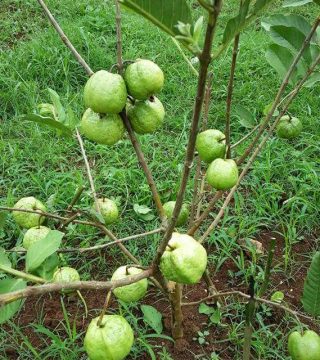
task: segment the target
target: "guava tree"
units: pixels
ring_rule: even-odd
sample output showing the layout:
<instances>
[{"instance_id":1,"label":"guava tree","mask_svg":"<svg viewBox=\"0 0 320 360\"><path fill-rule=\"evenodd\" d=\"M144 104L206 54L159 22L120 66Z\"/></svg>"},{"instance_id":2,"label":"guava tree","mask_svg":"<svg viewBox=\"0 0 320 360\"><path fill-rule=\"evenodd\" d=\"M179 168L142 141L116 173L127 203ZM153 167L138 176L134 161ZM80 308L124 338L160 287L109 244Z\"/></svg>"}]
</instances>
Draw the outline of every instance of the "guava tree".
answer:
<instances>
[{"instance_id":1,"label":"guava tree","mask_svg":"<svg viewBox=\"0 0 320 360\"><path fill-rule=\"evenodd\" d=\"M253 322L260 303L281 309L303 319L308 316L263 297L268 286L274 249L274 242L270 247L266 264L264 282L257 287L252 279L248 295L239 291L217 292L207 266L206 240L219 223L243 179L247 174L261 150L275 131L282 139L292 139L299 135L303 125L298 118L287 115L290 105L303 87L311 87L320 80L317 66L320 61L319 32L320 16L310 25L303 17L294 15L275 15L263 20L263 26L273 40L266 53L267 62L278 72L281 83L273 102L265 108L265 116L259 125L247 134L236 144L232 143L231 124L232 100L238 51L243 30L262 17L275 0L240 0L238 12L228 20L221 38L216 33L224 4L222 0L203 0L193 1L203 10L203 16L195 20L187 0L116 0L117 62L110 70L93 71L72 44L42 0L38 0L53 26L89 77L84 90L85 111L80 122L65 114L56 94L52 93L53 104L41 104L36 112L24 118L55 129L62 136L76 136L82 153L93 198L92 211L81 211L73 208L84 190L80 187L63 216L47 212L45 205L35 197L23 197L12 207L1 206L2 213L11 212L16 224L25 230L22 249L0 249L0 270L9 276L0 281L0 321L5 322L19 310L25 298L59 291L66 295L85 289L108 291L101 315L91 321L84 340L86 350L91 360L126 358L135 338L129 323L120 315L107 315L111 295L126 303L141 300L148 291L149 281L162 291L171 306L172 318L172 337L178 344L183 338L183 307L195 304L183 302L183 286L196 284L203 278L208 286L209 295L195 303L199 304L211 299L218 301L225 297L242 298L246 307L243 358L249 360ZM164 72L153 62L147 59L131 61L122 58L121 5L139 14L168 34L194 73L197 85L187 147L179 189L174 200L163 204L137 136L161 130L165 115L165 107L157 96L165 84ZM107 227L118 218L118 206L110 199L98 197L82 138L110 147L122 138L126 130L147 181L162 225L154 230L120 239ZM111 246L118 246L128 259L128 263L115 270L110 281L81 281L77 270L66 266L60 267L58 253L104 250ZM233 49L227 95L225 129L207 129L208 112L214 77L211 72L211 65L225 53L231 45ZM88 248L67 248L62 245L63 238L68 238L67 226L71 223L98 228L110 241ZM307 277L302 301L305 311L313 317L320 315L320 254L316 253ZM291 333L289 341L289 352L294 360L319 359L320 349L320 337L310 330L301 336L298 332ZM146 267L125 247L124 242L158 233L162 237L152 263ZM25 255L25 271L13 269L8 252ZM190 208L184 199L193 167L195 172L193 197ZM206 181L212 188L213 196L206 206L202 206L202 188ZM207 228L203 226L220 199L225 199L215 218ZM252 137L241 157L233 158L234 148ZM284 6L300 6L312 1L286 0ZM189 51L198 62L199 68L195 68L184 52ZM55 229L48 228L44 223L47 218L57 221ZM305 348L309 349L309 357L305 357ZM207 174L201 179L201 169Z\"/></svg>"}]
</instances>

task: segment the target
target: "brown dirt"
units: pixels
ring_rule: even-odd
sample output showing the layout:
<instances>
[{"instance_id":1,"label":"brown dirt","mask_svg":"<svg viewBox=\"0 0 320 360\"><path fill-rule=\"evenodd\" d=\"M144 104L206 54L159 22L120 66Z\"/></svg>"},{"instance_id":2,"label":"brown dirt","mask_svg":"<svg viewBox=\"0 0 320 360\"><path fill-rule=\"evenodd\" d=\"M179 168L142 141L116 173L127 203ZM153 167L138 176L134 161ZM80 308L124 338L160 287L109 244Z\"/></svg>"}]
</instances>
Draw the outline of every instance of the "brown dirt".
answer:
<instances>
[{"instance_id":1,"label":"brown dirt","mask_svg":"<svg viewBox=\"0 0 320 360\"><path fill-rule=\"evenodd\" d=\"M221 359L227 360L235 358L231 351L225 350L230 346L232 350L232 345L228 340L228 327L210 327L210 333L206 339L207 345L200 345L193 339L197 337L197 332L205 329L209 317L198 313L198 306L187 306L183 308L184 316L185 338L175 346L169 341L159 339L152 344L167 347L175 360L194 360L196 355L208 355L214 351L221 354ZM308 264L303 255L311 250L314 245L312 240L304 240L294 245L294 252L296 268L292 276L288 276L281 272L273 272L271 279L272 288L271 293L276 290L283 291L288 305L294 308L301 308L300 300ZM50 329L59 329L64 318L59 294L45 296L39 299L28 298L18 320L20 326L26 325L33 322L41 312L45 312L43 325ZM83 305L75 298L65 298L65 303L71 322L75 321L78 332L85 330L91 318L97 314L104 302L105 293L100 291L88 291L83 293L90 314L88 318L84 317ZM213 279L218 290L236 290L247 291L241 280L230 279L229 271L237 272L237 268L231 260L227 260ZM148 294L143 302L157 308L163 315L164 330L165 334L170 336L170 311L168 302L153 289ZM265 231L257 238L267 250L270 237L276 237L276 244L275 257L273 267L283 262L284 240L277 234ZM184 302L190 302L199 300L207 295L207 290L204 282L192 287L188 286L184 287ZM27 336L35 348L45 346L40 337L29 328L25 328ZM280 323L283 317L282 310L273 310L273 315L269 322L276 324ZM17 359L17 352L11 349L7 354L8 359ZM145 354L140 357L141 360L151 359L149 355ZM111 304L111 308L117 309L117 303L114 299ZM228 324L227 318L222 321ZM225 340L221 344L218 340ZM313 324L309 323L310 327L313 328Z\"/></svg>"}]
</instances>

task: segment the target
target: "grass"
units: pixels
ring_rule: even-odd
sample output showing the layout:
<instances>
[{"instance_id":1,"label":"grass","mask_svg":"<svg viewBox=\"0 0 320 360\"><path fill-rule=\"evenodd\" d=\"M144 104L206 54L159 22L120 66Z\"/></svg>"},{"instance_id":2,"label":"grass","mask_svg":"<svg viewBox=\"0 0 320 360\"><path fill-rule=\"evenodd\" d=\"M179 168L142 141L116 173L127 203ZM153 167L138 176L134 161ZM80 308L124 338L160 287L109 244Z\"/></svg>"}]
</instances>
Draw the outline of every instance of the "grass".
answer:
<instances>
[{"instance_id":1,"label":"grass","mask_svg":"<svg viewBox=\"0 0 320 360\"><path fill-rule=\"evenodd\" d=\"M0 138L0 203L12 205L21 197L33 195L46 202L50 210L64 209L71 200L78 186L83 184L89 189L82 159L76 140L59 137L49 130L21 120L19 116L33 111L39 103L49 102L48 87L57 91L65 105L71 106L79 118L83 112L82 90L86 80L85 74L61 42L34 1L2 0L0 7ZM318 88L304 89L289 111L301 119L304 125L302 136L296 141L287 142L272 136L235 197L234 207L227 212L219 228L210 236L209 243L219 250L210 254L210 260L218 269L230 256L245 279L259 268L243 259L237 240L256 237L263 228L275 229L283 235L287 244L283 268L292 273L296 265L291 256L292 245L305 237L314 237L318 230L320 192L319 187L319 113ZM124 59L148 58L156 61L166 73L166 85L159 97L165 105L167 114L164 128L155 134L139 137L158 186L163 201L174 200L182 168L196 84L196 79L169 38L142 19L126 12L123 21ZM134 204L148 205L156 215L149 189L128 138L110 148L84 141L99 195L117 199L121 209L121 221L111 228L120 237L153 229L159 225L157 220L143 221L133 210ZM50 0L48 4L72 41L93 69L110 68L115 62L115 27L112 3L87 0L57 2ZM259 118L265 106L272 102L279 84L277 76L263 57L270 39L257 23L242 35L233 104L245 106ZM23 336L23 329L11 322L7 334L1 329L0 356L5 356L6 343L21 345L21 359L35 358L35 352L43 359L68 359L79 358L79 335L68 339L64 330L53 329L45 355L38 349L34 349ZM226 89L230 64L230 50L213 65L214 85L208 126L223 130L224 126ZM286 359L281 331L272 325L257 330L254 345L258 359ZM83 260L83 255L65 255L61 260L64 265L70 264L78 269L83 279L106 279L112 274L112 268L105 267L105 256ZM103 241L95 230L69 225L68 230L67 245L87 246ZM159 240L159 235L128 243L129 248L145 265L151 260ZM0 230L0 245L8 249L21 243L23 234L8 216L5 229ZM316 5L311 5L291 10L282 8L278 1L272 11L286 13L293 11L306 16L310 21L316 16ZM227 19L234 13L237 1L233 0L225 5L218 32L219 36ZM232 138L234 142L240 139L247 130L233 116L232 123ZM237 316L234 320L234 347L241 350L236 340L242 330ZM121 266L126 259L115 249L110 249L107 256L115 256L115 261ZM87 189L79 205L83 208L91 207L90 193ZM41 319L37 320L29 326L41 334ZM133 358L138 358L146 349L140 345L135 348ZM192 197L192 181L188 187L186 200L190 202ZM63 346L74 349L74 356L63 352ZM244 151L244 144L237 149L236 155ZM163 350L163 359L170 358ZM319 246L315 240L314 249ZM259 338L266 340L263 344Z\"/></svg>"}]
</instances>

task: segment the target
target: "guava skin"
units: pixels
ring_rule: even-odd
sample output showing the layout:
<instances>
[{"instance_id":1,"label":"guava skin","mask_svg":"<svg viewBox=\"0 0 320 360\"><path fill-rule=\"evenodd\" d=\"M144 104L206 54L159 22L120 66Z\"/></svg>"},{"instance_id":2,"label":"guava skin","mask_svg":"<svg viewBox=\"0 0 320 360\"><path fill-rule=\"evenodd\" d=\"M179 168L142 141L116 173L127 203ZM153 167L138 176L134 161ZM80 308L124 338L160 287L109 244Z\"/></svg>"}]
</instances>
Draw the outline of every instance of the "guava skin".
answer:
<instances>
[{"instance_id":1,"label":"guava skin","mask_svg":"<svg viewBox=\"0 0 320 360\"><path fill-rule=\"evenodd\" d=\"M47 227L43 226L38 226L36 227L35 227L28 229L24 236L23 241L23 247L27 250L35 243L41 240L47 236L51 230Z\"/></svg>"},{"instance_id":2,"label":"guava skin","mask_svg":"<svg viewBox=\"0 0 320 360\"><path fill-rule=\"evenodd\" d=\"M38 214L19 212L12 211L13 217L17 224L23 228L27 229L41 225L45 221L45 217ZM45 212L46 210L45 205L34 197L24 197L17 202L13 207L17 209L36 210Z\"/></svg>"},{"instance_id":3,"label":"guava skin","mask_svg":"<svg viewBox=\"0 0 320 360\"><path fill-rule=\"evenodd\" d=\"M102 320L100 328L97 324L99 317L92 320L88 327L84 340L84 346L90 360L122 360L130 353L134 340L134 334L132 329L126 319L118 315L105 315Z\"/></svg>"},{"instance_id":4,"label":"guava skin","mask_svg":"<svg viewBox=\"0 0 320 360\"><path fill-rule=\"evenodd\" d=\"M83 135L90 140L103 145L113 145L123 138L125 129L123 122L121 118L118 114L110 114L100 115L92 110L93 109L88 108L85 112L80 123L80 130Z\"/></svg>"},{"instance_id":5,"label":"guava skin","mask_svg":"<svg viewBox=\"0 0 320 360\"><path fill-rule=\"evenodd\" d=\"M115 288L113 291L114 295L119 299L127 303L134 302L138 301L144 297L147 291L148 287L148 279L143 279L135 283L121 287ZM127 277L128 276L140 274L143 270L133 267L120 266L114 273L111 279L113 281L119 280Z\"/></svg>"},{"instance_id":6,"label":"guava skin","mask_svg":"<svg viewBox=\"0 0 320 360\"><path fill-rule=\"evenodd\" d=\"M56 282L67 282L65 283L71 282L80 281L80 276L78 272L74 268L68 267L62 267L57 269L53 275L53 281ZM62 289L62 293L68 294L73 292L75 290Z\"/></svg>"},{"instance_id":7,"label":"guava skin","mask_svg":"<svg viewBox=\"0 0 320 360\"><path fill-rule=\"evenodd\" d=\"M218 190L226 190L232 188L237 183L239 175L238 169L237 165L235 161L230 159L215 159L209 166L207 170L206 177L207 181L212 187Z\"/></svg>"},{"instance_id":8,"label":"guava skin","mask_svg":"<svg viewBox=\"0 0 320 360\"><path fill-rule=\"evenodd\" d=\"M119 215L119 211L117 206L115 202L113 200L105 198L99 198L98 201L100 212L105 221L105 225L109 225L117 221ZM93 205L93 209L95 209L95 205Z\"/></svg>"},{"instance_id":9,"label":"guava skin","mask_svg":"<svg viewBox=\"0 0 320 360\"><path fill-rule=\"evenodd\" d=\"M288 139L292 139L298 136L299 136L302 131L303 127L301 122L298 118L294 117L291 118L290 116L286 115L281 118L278 124L276 129L277 135L281 138Z\"/></svg>"},{"instance_id":10,"label":"guava skin","mask_svg":"<svg viewBox=\"0 0 320 360\"><path fill-rule=\"evenodd\" d=\"M134 63L128 66L125 72L124 77L127 86L128 92L133 97L138 100L146 100L151 96L160 92L163 87L164 83L164 75L161 69L153 61L140 59Z\"/></svg>"},{"instance_id":11,"label":"guava skin","mask_svg":"<svg viewBox=\"0 0 320 360\"><path fill-rule=\"evenodd\" d=\"M154 96L149 99L144 101L139 101L135 103L135 105L127 107L127 114L130 121L133 129L136 133L141 134L153 133L162 126L165 115L165 110L160 100Z\"/></svg>"},{"instance_id":12,"label":"guava skin","mask_svg":"<svg viewBox=\"0 0 320 360\"><path fill-rule=\"evenodd\" d=\"M183 204L179 215L177 221L176 226L180 226L184 225L187 221L189 216L189 210L188 205L184 204ZM176 201L169 201L163 205L164 212L168 219L171 219L174 209Z\"/></svg>"},{"instance_id":13,"label":"guava skin","mask_svg":"<svg viewBox=\"0 0 320 360\"><path fill-rule=\"evenodd\" d=\"M289 335L288 344L288 349L289 353L293 360L320 360L320 338L318 334L310 330L306 330L302 336L299 332L295 331Z\"/></svg>"},{"instance_id":14,"label":"guava skin","mask_svg":"<svg viewBox=\"0 0 320 360\"><path fill-rule=\"evenodd\" d=\"M185 234L173 233L168 246L161 258L160 265L160 269L165 278L172 281L182 284L194 284L199 282L207 266L207 253L204 247L192 237Z\"/></svg>"},{"instance_id":15,"label":"guava skin","mask_svg":"<svg viewBox=\"0 0 320 360\"><path fill-rule=\"evenodd\" d=\"M225 135L221 131L213 129L209 129L202 132L197 135L196 144L196 150L198 151L200 159L206 163L210 163L214 160L218 158L225 158L226 148Z\"/></svg>"},{"instance_id":16,"label":"guava skin","mask_svg":"<svg viewBox=\"0 0 320 360\"><path fill-rule=\"evenodd\" d=\"M122 77L117 74L113 74L109 72L104 70L100 70L91 76L87 82L84 89L84 101L87 108L91 108L94 112L102 114L117 114L121 112L126 105L127 93L126 85Z\"/></svg>"}]
</instances>

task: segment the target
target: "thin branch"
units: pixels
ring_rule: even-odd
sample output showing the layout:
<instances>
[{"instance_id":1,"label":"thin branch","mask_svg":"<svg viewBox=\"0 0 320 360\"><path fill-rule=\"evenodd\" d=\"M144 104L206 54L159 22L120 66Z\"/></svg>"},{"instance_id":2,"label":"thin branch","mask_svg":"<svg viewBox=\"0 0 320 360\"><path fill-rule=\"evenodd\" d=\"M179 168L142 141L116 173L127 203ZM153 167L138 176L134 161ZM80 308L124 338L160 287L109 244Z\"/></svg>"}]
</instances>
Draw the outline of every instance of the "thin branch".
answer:
<instances>
[{"instance_id":1,"label":"thin branch","mask_svg":"<svg viewBox=\"0 0 320 360\"><path fill-rule=\"evenodd\" d=\"M77 190L72 200L67 208L68 211L72 211L73 208L76 203L77 203L81 196L85 188L82 184Z\"/></svg>"},{"instance_id":2,"label":"thin branch","mask_svg":"<svg viewBox=\"0 0 320 360\"><path fill-rule=\"evenodd\" d=\"M116 14L116 24L117 44L117 65L119 74L122 74L123 72L123 68L122 49L122 38L121 19L121 11L120 7L119 2L118 0L115 0Z\"/></svg>"},{"instance_id":3,"label":"thin branch","mask_svg":"<svg viewBox=\"0 0 320 360\"><path fill-rule=\"evenodd\" d=\"M78 62L85 70L88 76L92 76L94 72L92 70L86 62L78 52L68 38L58 23L55 19L43 0L38 0L38 2L41 6L49 19L51 23L60 36L65 45L68 47Z\"/></svg>"},{"instance_id":4,"label":"thin branch","mask_svg":"<svg viewBox=\"0 0 320 360\"><path fill-rule=\"evenodd\" d=\"M106 314L107 309L108 309L111 298L112 293L113 289L112 287L108 292L106 298L104 305L98 320L97 324L100 328L104 315Z\"/></svg>"},{"instance_id":5,"label":"thin branch","mask_svg":"<svg viewBox=\"0 0 320 360\"><path fill-rule=\"evenodd\" d=\"M193 73L197 78L199 75L199 73L193 65L189 59L185 54L178 41L173 37L171 37L171 39L179 51L183 58L186 62Z\"/></svg>"},{"instance_id":6,"label":"thin branch","mask_svg":"<svg viewBox=\"0 0 320 360\"><path fill-rule=\"evenodd\" d=\"M234 195L237 190L240 183L251 167L252 164L269 138L272 134L278 123L287 110L289 106L293 100L297 95L306 81L317 66L320 62L320 54L308 70L304 77L299 81L291 95L286 102L285 106L276 119L273 124L270 128L268 132L262 140L248 161L246 165L239 176L237 184L232 188L225 201L222 207L214 220L207 230L199 240L201 244L210 234L215 228L218 223L223 216L226 209L232 199Z\"/></svg>"},{"instance_id":7,"label":"thin branch","mask_svg":"<svg viewBox=\"0 0 320 360\"><path fill-rule=\"evenodd\" d=\"M43 284L47 282L47 281L42 278L20 271L4 265L0 265L0 270L14 276L25 280L28 281L36 283L41 283Z\"/></svg>"},{"instance_id":8,"label":"thin branch","mask_svg":"<svg viewBox=\"0 0 320 360\"><path fill-rule=\"evenodd\" d=\"M284 78L276 96L272 106L264 121L260 124L259 130L255 137L246 150L242 156L238 159L237 163L242 164L255 146L259 140L265 129L267 125L271 119L281 100L282 96L297 65L304 53L320 23L320 17L318 17L313 26L310 32L305 39L303 44L301 48L297 54L286 74L285 78Z\"/></svg>"},{"instance_id":9,"label":"thin branch","mask_svg":"<svg viewBox=\"0 0 320 360\"><path fill-rule=\"evenodd\" d=\"M227 97L226 116L226 127L225 132L227 151L226 158L229 159L231 158L231 131L230 127L231 111L232 100L234 84L235 71L236 67L238 53L239 47L240 34L237 34L234 40L234 44L232 56L232 60L229 80Z\"/></svg>"},{"instance_id":10,"label":"thin branch","mask_svg":"<svg viewBox=\"0 0 320 360\"><path fill-rule=\"evenodd\" d=\"M172 218L168 226L163 239L158 248L153 263L154 268L157 269L159 263L162 255L166 248L174 230L178 217L180 213L190 172L193 162L196 138L198 131L205 91L205 87L208 70L209 65L211 61L211 50L218 16L220 12L222 3L222 0L217 0L215 4L214 11L209 16L203 52L199 55L200 65L200 71L198 80L197 95L195 101L192 123L189 135L189 139L186 154L182 178L179 191L178 192Z\"/></svg>"},{"instance_id":11,"label":"thin branch","mask_svg":"<svg viewBox=\"0 0 320 360\"><path fill-rule=\"evenodd\" d=\"M116 288L131 284L150 277L153 273L152 269L148 269L136 275L132 275L116 281L108 281L104 282L100 281L80 281L64 283L63 282L55 283L50 283L38 286L34 286L28 287L22 290L18 290L10 293L0 295L0 306L2 306L17 300L33 296L38 296L43 295L49 293L58 292L65 289L70 290L107 290Z\"/></svg>"},{"instance_id":12,"label":"thin branch","mask_svg":"<svg viewBox=\"0 0 320 360\"><path fill-rule=\"evenodd\" d=\"M241 144L248 139L251 135L257 131L260 126L260 124L259 124L253 128L250 132L243 137L237 142L231 145L231 150L235 148Z\"/></svg>"}]
</instances>

